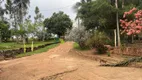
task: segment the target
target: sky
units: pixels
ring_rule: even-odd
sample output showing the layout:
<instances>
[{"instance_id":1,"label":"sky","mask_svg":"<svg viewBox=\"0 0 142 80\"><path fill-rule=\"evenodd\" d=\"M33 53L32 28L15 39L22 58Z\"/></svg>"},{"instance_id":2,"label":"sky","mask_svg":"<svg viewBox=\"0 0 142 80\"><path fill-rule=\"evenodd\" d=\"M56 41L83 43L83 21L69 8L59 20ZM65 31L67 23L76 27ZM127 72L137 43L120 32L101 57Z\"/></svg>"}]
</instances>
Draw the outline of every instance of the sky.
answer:
<instances>
[{"instance_id":1,"label":"sky","mask_svg":"<svg viewBox=\"0 0 142 80\"><path fill-rule=\"evenodd\" d=\"M32 20L35 18L33 18L35 15L34 11L36 6L38 6L40 10L40 11L44 16L44 18L48 18L55 12L63 11L65 13L70 16L70 17L74 22L74 20L76 16L76 14L74 10L73 9L73 5L75 5L75 3L81 1L79 0L30 0L29 14L32 16Z\"/></svg>"}]
</instances>

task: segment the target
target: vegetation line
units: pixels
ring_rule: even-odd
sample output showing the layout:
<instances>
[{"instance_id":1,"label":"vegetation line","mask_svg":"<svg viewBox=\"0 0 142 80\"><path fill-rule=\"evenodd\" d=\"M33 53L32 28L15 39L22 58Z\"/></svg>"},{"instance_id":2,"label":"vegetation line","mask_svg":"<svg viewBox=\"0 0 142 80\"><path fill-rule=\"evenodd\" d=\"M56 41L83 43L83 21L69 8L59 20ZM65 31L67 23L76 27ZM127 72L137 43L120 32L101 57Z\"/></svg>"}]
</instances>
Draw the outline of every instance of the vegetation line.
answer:
<instances>
[{"instance_id":1,"label":"vegetation line","mask_svg":"<svg viewBox=\"0 0 142 80\"><path fill-rule=\"evenodd\" d=\"M47 46L38 50L36 50L32 52L25 53L16 55L16 58L25 57L25 56L29 56L40 53L48 51L50 49L55 47L59 45L60 44L53 44L48 46Z\"/></svg>"}]
</instances>

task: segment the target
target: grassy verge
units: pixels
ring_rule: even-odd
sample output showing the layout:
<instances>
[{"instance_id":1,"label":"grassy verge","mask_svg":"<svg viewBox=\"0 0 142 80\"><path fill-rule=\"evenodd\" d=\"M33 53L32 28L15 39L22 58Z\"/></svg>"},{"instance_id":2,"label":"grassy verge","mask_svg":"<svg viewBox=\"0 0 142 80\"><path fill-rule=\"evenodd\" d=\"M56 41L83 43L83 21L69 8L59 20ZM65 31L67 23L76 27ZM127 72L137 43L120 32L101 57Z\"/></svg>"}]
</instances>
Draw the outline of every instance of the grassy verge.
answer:
<instances>
[{"instance_id":1,"label":"grassy verge","mask_svg":"<svg viewBox=\"0 0 142 80\"><path fill-rule=\"evenodd\" d=\"M36 54L37 54L48 51L50 49L55 47L59 45L60 44L54 44L52 45L47 46L44 48L42 48L38 50L31 52L20 54L17 55L16 58L22 58L20 57L30 56Z\"/></svg>"},{"instance_id":2,"label":"grassy verge","mask_svg":"<svg viewBox=\"0 0 142 80\"><path fill-rule=\"evenodd\" d=\"M0 50L7 50L12 49L23 48L23 44L22 43L20 44L19 42L19 44L15 42L9 42L5 43L0 43ZM50 40L50 41L41 42L43 41L37 42L38 41L34 42L34 47L35 47L45 44L55 42L54 40ZM31 43L32 45L31 41L30 43L26 44L26 47L31 47Z\"/></svg>"},{"instance_id":3,"label":"grassy verge","mask_svg":"<svg viewBox=\"0 0 142 80\"><path fill-rule=\"evenodd\" d=\"M62 39L60 39L61 44L65 43L66 42Z\"/></svg>"}]
</instances>

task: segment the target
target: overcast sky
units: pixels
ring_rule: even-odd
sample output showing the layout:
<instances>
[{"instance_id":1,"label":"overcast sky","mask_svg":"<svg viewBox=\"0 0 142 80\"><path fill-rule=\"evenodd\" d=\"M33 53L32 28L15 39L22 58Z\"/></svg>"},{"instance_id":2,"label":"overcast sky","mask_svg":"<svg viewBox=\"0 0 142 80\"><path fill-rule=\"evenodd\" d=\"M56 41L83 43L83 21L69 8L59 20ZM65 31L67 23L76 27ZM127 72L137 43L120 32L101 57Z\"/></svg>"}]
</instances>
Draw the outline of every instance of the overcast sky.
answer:
<instances>
[{"instance_id":1,"label":"overcast sky","mask_svg":"<svg viewBox=\"0 0 142 80\"><path fill-rule=\"evenodd\" d=\"M29 13L32 17L32 21L33 19L33 18L35 15L34 11L36 6L38 6L40 10L40 11L44 16L44 18L50 17L54 12L57 12L62 11L66 13L68 15L69 15L72 20L74 20L74 19L76 15L76 14L73 9L74 8L72 8L75 3L81 1L79 0L30 0L31 3L30 4Z\"/></svg>"}]
</instances>

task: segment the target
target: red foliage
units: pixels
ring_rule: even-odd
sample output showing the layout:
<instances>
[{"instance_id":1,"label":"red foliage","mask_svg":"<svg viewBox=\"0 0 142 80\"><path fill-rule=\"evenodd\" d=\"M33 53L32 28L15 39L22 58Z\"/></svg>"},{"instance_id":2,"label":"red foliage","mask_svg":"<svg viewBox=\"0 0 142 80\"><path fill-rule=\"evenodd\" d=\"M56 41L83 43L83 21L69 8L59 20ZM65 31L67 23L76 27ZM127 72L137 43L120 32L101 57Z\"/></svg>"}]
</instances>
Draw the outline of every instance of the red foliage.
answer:
<instances>
[{"instance_id":1,"label":"red foliage","mask_svg":"<svg viewBox=\"0 0 142 80\"><path fill-rule=\"evenodd\" d=\"M138 10L138 11L136 10L138 9L134 8L129 11L124 13L123 18L126 18L124 20L120 19L121 27L124 29L122 33L125 32L128 34L126 35L139 34L142 30L142 10ZM131 15L133 13L134 13L134 17L136 17L132 20L128 21L126 16ZM133 12L137 11L136 13Z\"/></svg>"}]
</instances>

